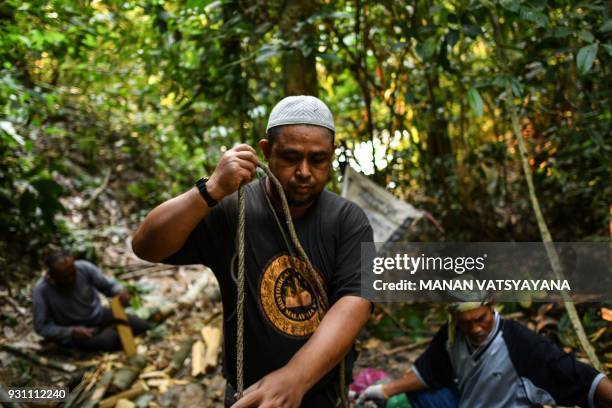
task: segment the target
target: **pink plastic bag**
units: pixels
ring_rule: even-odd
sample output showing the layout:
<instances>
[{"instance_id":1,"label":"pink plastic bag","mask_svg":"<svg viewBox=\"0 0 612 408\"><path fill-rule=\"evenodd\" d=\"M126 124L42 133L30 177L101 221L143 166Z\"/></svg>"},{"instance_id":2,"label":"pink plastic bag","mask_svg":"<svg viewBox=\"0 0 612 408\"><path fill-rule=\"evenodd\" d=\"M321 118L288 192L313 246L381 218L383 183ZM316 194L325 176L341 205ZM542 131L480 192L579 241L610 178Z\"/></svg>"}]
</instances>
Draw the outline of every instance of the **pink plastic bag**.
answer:
<instances>
[{"instance_id":1,"label":"pink plastic bag","mask_svg":"<svg viewBox=\"0 0 612 408\"><path fill-rule=\"evenodd\" d=\"M362 393L367 387L379 381L389 378L389 374L382 370L375 369L371 368L365 368L358 373L355 377L353 383L349 385L349 390L354 392L358 395Z\"/></svg>"}]
</instances>

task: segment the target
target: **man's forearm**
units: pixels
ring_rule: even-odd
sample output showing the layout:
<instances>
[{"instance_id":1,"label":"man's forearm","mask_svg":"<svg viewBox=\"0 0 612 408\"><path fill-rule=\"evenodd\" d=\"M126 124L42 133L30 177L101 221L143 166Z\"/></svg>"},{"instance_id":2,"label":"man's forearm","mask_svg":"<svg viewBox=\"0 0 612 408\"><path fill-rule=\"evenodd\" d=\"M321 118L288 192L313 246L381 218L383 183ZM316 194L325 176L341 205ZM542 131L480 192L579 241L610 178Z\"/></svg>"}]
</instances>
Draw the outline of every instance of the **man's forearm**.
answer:
<instances>
[{"instance_id":1,"label":"man's forearm","mask_svg":"<svg viewBox=\"0 0 612 408\"><path fill-rule=\"evenodd\" d=\"M293 357L285 367L291 369L295 369L302 377L300 382L303 387L302 392L306 392L313 386L342 359L353 343L359 331L367 321L369 316L370 302L362 298L354 296L345 296L336 302L325 315L319 326L311 338Z\"/></svg>"},{"instance_id":2,"label":"man's forearm","mask_svg":"<svg viewBox=\"0 0 612 408\"><path fill-rule=\"evenodd\" d=\"M207 205L196 188L192 189L180 195L161 204L151 211L133 236L132 246L136 255L143 259L153 262L161 261L179 250L198 223L212 211Z\"/></svg>"},{"instance_id":3,"label":"man's forearm","mask_svg":"<svg viewBox=\"0 0 612 408\"><path fill-rule=\"evenodd\" d=\"M596 391L595 399L597 408L598 407L608 408L612 407L612 382L607 378L603 378L598 385Z\"/></svg>"},{"instance_id":4,"label":"man's forearm","mask_svg":"<svg viewBox=\"0 0 612 408\"><path fill-rule=\"evenodd\" d=\"M35 325L35 331L42 337L46 339L62 343L68 342L71 338L71 326L60 326L50 322L41 323Z\"/></svg>"},{"instance_id":5,"label":"man's forearm","mask_svg":"<svg viewBox=\"0 0 612 408\"><path fill-rule=\"evenodd\" d=\"M426 388L425 384L423 384L415 373L415 372L411 370L401 377L388 383L383 385L383 391L386 397L390 397L397 394L404 392L413 392L421 390Z\"/></svg>"}]
</instances>

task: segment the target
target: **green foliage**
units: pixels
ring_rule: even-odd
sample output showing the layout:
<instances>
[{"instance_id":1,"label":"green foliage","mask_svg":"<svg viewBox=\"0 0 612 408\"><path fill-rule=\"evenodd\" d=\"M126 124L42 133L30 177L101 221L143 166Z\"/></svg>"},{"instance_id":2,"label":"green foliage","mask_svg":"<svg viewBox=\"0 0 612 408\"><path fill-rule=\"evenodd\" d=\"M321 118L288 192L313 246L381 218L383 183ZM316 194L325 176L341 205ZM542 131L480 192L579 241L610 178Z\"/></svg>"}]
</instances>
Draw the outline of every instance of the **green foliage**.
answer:
<instances>
[{"instance_id":1,"label":"green foliage","mask_svg":"<svg viewBox=\"0 0 612 408\"><path fill-rule=\"evenodd\" d=\"M237 142L255 143L263 137L269 109L283 96L284 57L293 51L316 56L319 93L335 114L339 151L350 164L442 221L446 235L422 238L456 240L529 240L538 238L503 100L507 84L511 89L529 146L536 188L545 206L544 211L556 239L599 239L606 235L610 186L610 60L611 54L609 4L601 0L586 3L570 0L556 2L507 0L489 2L457 1L326 2L318 5L292 29L311 23L314 33L296 41L281 30L287 2L97 1L85 4L75 0L9 0L0 4L0 197L1 257L36 250L48 242L71 242L91 252L63 218L68 199L91 194L110 170L109 188L121 207L122 215L136 223L154 205L189 188L197 178L211 173L223 150ZM504 47L510 61L502 65L496 51Z\"/></svg>"},{"instance_id":2,"label":"green foliage","mask_svg":"<svg viewBox=\"0 0 612 408\"><path fill-rule=\"evenodd\" d=\"M446 316L443 308L439 309L432 308L430 304L410 304L406 303L399 305L393 312L392 316L386 314L380 316L369 323L368 328L372 335L383 340L391 340L394 338L409 335L415 339L425 338L431 335L428 320L435 320L439 322L445 322Z\"/></svg>"}]
</instances>

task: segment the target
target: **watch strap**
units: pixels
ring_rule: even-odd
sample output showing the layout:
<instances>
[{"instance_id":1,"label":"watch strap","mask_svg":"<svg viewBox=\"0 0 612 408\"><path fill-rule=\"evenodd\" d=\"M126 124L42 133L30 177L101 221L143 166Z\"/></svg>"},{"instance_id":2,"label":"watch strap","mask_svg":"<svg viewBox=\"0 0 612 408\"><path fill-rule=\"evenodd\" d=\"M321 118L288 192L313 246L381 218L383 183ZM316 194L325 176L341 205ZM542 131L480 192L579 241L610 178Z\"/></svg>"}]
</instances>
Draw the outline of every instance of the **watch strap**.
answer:
<instances>
[{"instance_id":1,"label":"watch strap","mask_svg":"<svg viewBox=\"0 0 612 408\"><path fill-rule=\"evenodd\" d=\"M198 189L200 194L206 202L209 207L211 208L215 206L218 202L218 201L213 198L210 194L207 189L206 182L208 181L208 177L204 178L202 178L198 180L195 184Z\"/></svg>"}]
</instances>

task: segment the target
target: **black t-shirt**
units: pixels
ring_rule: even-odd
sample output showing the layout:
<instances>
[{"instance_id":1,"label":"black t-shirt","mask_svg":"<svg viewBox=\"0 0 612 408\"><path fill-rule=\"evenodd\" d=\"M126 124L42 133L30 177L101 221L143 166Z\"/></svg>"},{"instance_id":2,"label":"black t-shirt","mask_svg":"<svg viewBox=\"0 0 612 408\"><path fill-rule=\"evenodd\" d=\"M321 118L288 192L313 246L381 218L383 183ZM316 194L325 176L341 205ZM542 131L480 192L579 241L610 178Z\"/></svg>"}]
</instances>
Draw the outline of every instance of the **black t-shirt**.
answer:
<instances>
[{"instance_id":1,"label":"black t-shirt","mask_svg":"<svg viewBox=\"0 0 612 408\"><path fill-rule=\"evenodd\" d=\"M246 388L267 374L285 365L307 341L318 325L319 317L311 286L293 268L305 268L304 261L290 255L298 252L288 248L266 199L262 181L249 184L245 187L246 203L245 249L246 278L245 283L244 383ZM300 242L326 288L330 305L345 295L361 295L360 276L361 243L373 241L372 230L364 213L357 205L325 189L304 216L293 222ZM204 220L194 229L181 249L163 262L174 264L204 264L212 269L219 282L224 310L224 370L229 383L236 386L236 290L237 262L235 241L237 220L237 192L222 200ZM282 213L276 212L290 244L291 242ZM325 388L330 379L328 374L313 390Z\"/></svg>"}]
</instances>

